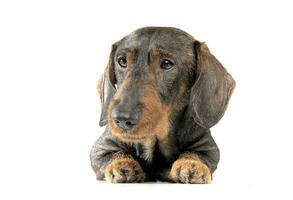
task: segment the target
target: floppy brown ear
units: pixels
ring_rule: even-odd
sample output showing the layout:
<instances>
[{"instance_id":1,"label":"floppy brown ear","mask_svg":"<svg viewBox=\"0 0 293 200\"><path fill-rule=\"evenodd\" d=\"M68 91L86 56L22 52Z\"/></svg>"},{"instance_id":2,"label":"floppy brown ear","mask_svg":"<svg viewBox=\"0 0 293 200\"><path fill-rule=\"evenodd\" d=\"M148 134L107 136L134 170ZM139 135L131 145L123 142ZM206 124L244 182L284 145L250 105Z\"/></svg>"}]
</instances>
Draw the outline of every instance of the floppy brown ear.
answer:
<instances>
[{"instance_id":1,"label":"floppy brown ear","mask_svg":"<svg viewBox=\"0 0 293 200\"><path fill-rule=\"evenodd\" d=\"M98 82L98 91L100 96L101 104L101 112L99 124L101 126L105 126L107 123L108 108L111 101L116 91L115 87L116 79L115 81L114 62L114 56L116 49L117 45L113 45L107 67L106 68L102 76Z\"/></svg>"},{"instance_id":2,"label":"floppy brown ear","mask_svg":"<svg viewBox=\"0 0 293 200\"><path fill-rule=\"evenodd\" d=\"M216 124L221 118L223 116L228 104L228 102L235 86L235 82L230 74L226 70L222 65L210 52L207 46L203 43L196 41L194 45L196 58L196 65L197 77L195 82L192 88L191 94L192 116L197 124L201 125L202 127L209 128Z\"/></svg>"}]
</instances>

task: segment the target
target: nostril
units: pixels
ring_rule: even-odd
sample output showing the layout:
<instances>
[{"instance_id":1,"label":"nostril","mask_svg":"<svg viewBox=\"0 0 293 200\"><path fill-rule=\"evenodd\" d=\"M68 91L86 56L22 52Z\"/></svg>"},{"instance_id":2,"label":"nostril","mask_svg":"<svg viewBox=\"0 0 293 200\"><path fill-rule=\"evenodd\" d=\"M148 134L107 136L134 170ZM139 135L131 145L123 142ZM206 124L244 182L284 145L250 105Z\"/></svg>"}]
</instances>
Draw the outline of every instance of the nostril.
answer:
<instances>
[{"instance_id":1,"label":"nostril","mask_svg":"<svg viewBox=\"0 0 293 200\"><path fill-rule=\"evenodd\" d=\"M115 108L112 112L112 120L115 125L120 128L124 130L127 130L132 128L137 124L138 120L137 112L130 112L122 111L117 108Z\"/></svg>"}]
</instances>

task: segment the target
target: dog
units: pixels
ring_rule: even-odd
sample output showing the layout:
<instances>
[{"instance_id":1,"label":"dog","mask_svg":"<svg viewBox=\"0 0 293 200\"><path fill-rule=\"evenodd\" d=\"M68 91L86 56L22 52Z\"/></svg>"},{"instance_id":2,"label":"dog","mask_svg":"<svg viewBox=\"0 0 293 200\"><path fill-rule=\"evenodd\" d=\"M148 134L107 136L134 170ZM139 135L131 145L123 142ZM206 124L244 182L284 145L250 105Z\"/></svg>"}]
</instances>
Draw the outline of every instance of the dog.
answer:
<instances>
[{"instance_id":1,"label":"dog","mask_svg":"<svg viewBox=\"0 0 293 200\"><path fill-rule=\"evenodd\" d=\"M202 184L211 183L213 173L216 169L219 161L219 150L211 135L210 130L222 117L226 109L235 85L235 81L222 65L210 52L206 44L196 40L190 35L180 29L168 27L145 27L136 30L112 45L109 61L103 75L98 84L101 102L101 115L99 125L106 126L104 132L94 145L90 155L91 165L98 180L104 180L114 183L124 183L162 181L181 183L195 183Z\"/></svg>"}]
</instances>

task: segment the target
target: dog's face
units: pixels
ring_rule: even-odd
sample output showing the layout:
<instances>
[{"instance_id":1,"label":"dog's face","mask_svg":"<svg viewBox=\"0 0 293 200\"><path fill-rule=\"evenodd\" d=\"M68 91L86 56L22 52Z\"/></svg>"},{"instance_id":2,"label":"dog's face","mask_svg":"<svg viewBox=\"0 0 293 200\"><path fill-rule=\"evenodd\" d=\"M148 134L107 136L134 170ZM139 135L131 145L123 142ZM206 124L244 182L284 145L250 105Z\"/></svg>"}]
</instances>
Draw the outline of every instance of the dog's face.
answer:
<instances>
[{"instance_id":1,"label":"dog's face","mask_svg":"<svg viewBox=\"0 0 293 200\"><path fill-rule=\"evenodd\" d=\"M184 111L200 125L207 128L216 123L223 114L232 90L234 86L234 81L221 65L209 52L206 46L196 41L193 37L182 31L174 28L164 28L148 27L137 30L113 45L108 66L100 83L100 89L102 104L102 112L100 125L109 124L112 134L125 141L133 142L157 138L162 139L167 136L171 126L174 122L176 116Z\"/></svg>"}]
</instances>

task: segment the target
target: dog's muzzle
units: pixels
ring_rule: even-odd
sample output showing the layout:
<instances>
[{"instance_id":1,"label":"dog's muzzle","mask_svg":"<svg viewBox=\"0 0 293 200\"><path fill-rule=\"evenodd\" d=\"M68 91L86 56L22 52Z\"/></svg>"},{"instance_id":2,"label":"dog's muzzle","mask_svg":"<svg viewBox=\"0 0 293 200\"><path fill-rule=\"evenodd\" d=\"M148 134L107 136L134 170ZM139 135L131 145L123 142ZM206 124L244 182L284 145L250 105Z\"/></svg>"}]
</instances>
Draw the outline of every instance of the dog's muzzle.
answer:
<instances>
[{"instance_id":1,"label":"dog's muzzle","mask_svg":"<svg viewBox=\"0 0 293 200\"><path fill-rule=\"evenodd\" d=\"M142 110L142 106L139 105L142 105L138 103L138 99L133 96L135 95L131 95L132 97L129 96L125 94L120 96L119 103L115 105L112 111L111 116L113 121L117 126L123 130L128 130L132 128L137 125L141 117Z\"/></svg>"}]
</instances>

